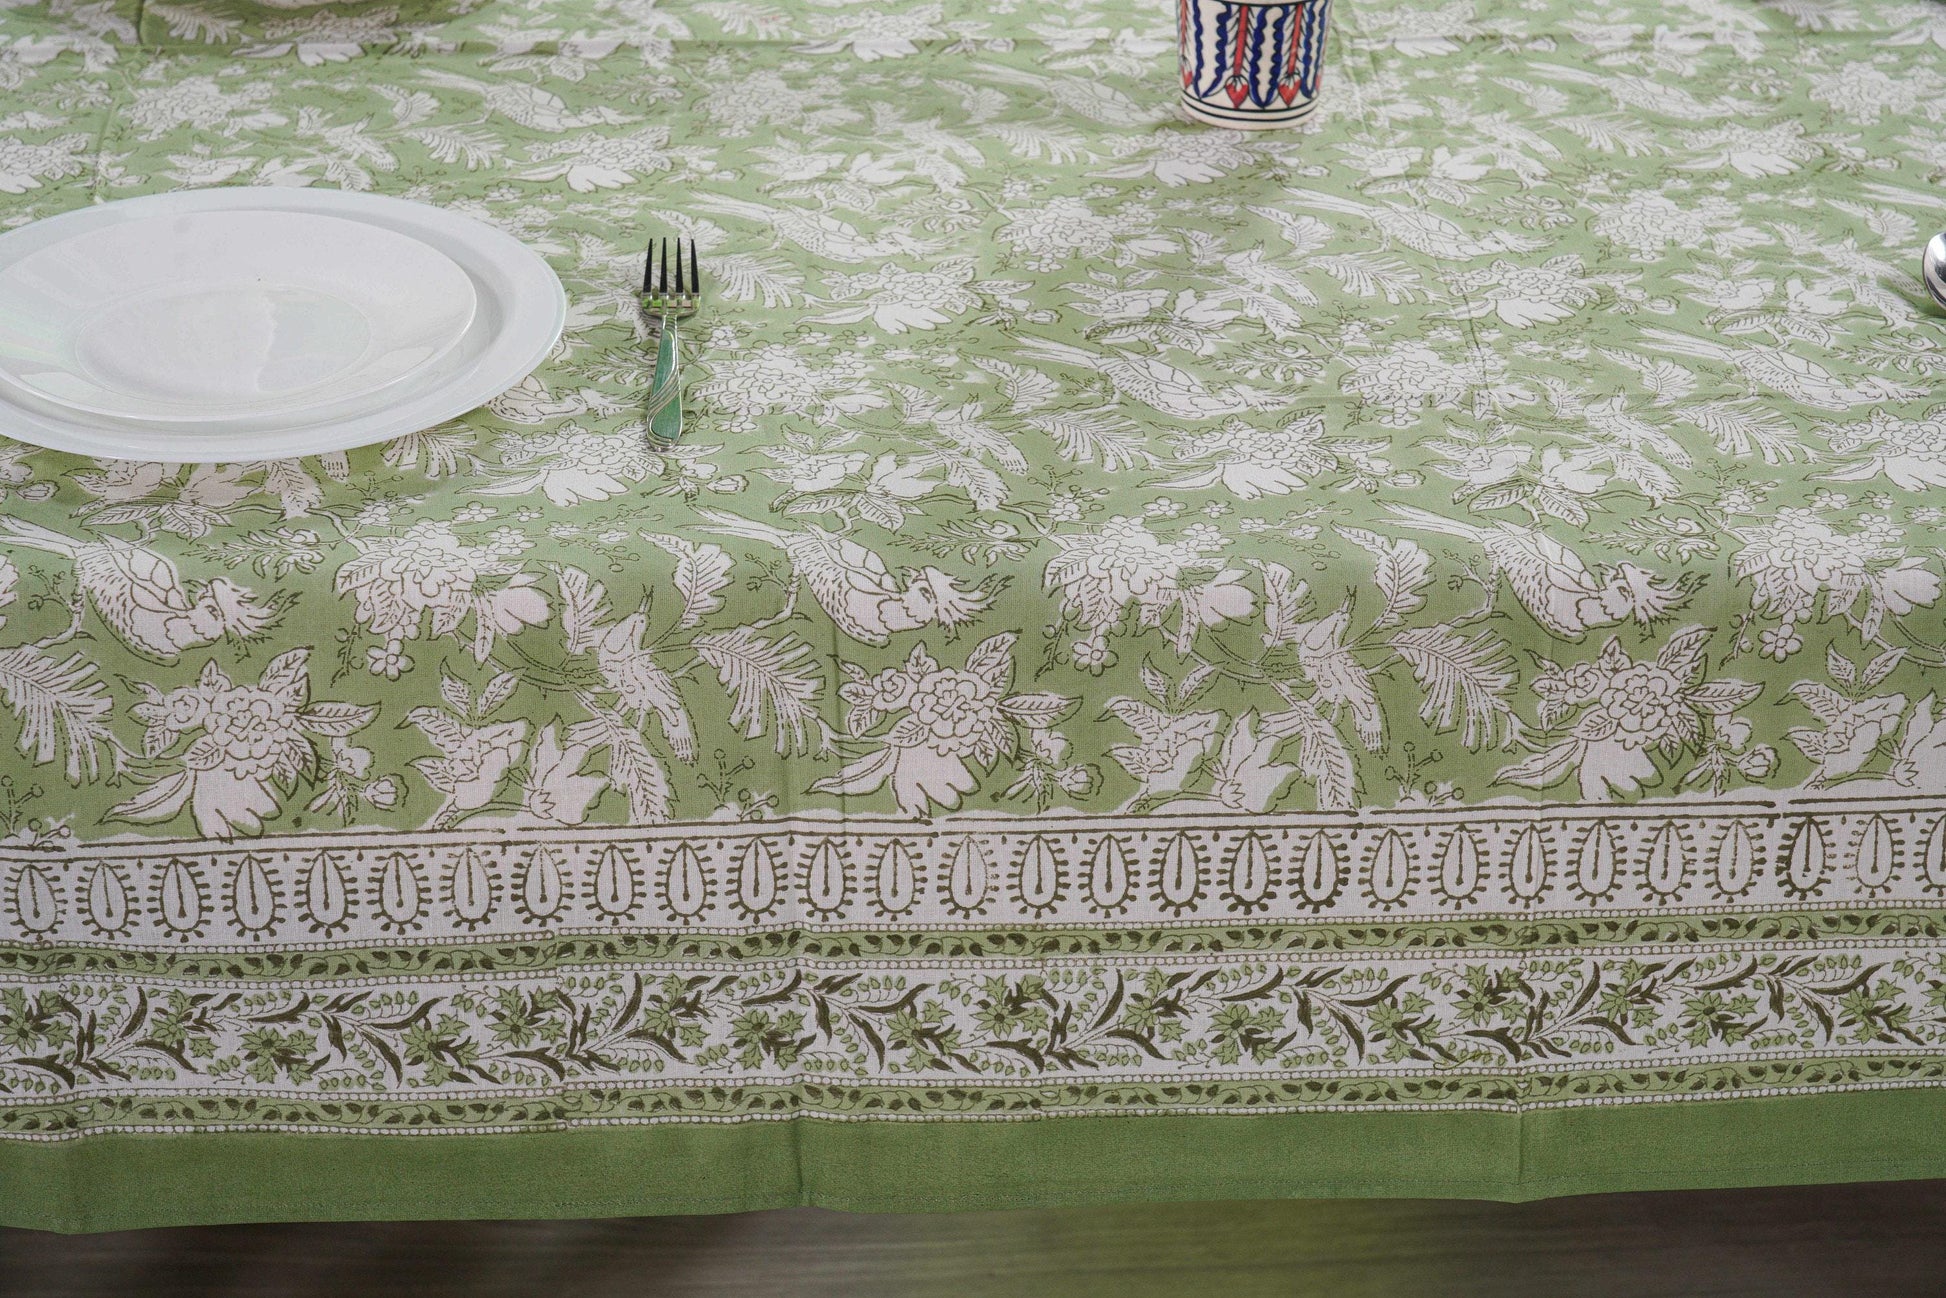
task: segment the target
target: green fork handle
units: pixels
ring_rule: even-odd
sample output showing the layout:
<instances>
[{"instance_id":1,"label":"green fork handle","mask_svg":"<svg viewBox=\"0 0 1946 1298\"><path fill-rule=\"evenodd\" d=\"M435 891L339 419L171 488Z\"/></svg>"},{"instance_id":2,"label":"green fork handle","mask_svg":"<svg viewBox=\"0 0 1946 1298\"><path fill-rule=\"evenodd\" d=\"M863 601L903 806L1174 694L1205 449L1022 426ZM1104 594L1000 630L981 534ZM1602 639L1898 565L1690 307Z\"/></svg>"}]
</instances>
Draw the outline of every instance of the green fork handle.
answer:
<instances>
[{"instance_id":1,"label":"green fork handle","mask_svg":"<svg viewBox=\"0 0 1946 1298\"><path fill-rule=\"evenodd\" d=\"M676 317L666 314L662 317L661 334L651 387L647 400L647 415L651 434L663 444L673 444L679 440L682 432L682 420L678 323Z\"/></svg>"}]
</instances>

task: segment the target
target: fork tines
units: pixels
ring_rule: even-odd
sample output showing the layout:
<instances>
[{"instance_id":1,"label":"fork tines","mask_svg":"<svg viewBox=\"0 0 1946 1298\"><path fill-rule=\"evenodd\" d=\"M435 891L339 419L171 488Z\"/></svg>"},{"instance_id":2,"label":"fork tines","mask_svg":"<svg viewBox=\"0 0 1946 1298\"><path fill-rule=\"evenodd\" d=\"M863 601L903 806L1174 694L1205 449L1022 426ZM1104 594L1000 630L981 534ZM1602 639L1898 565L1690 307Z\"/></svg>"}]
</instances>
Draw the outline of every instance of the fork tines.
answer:
<instances>
[{"instance_id":1,"label":"fork tines","mask_svg":"<svg viewBox=\"0 0 1946 1298\"><path fill-rule=\"evenodd\" d=\"M642 292L646 305L656 311L684 313L695 309L700 293L700 277L695 239L682 237L671 239L666 237L650 241L646 253Z\"/></svg>"}]
</instances>

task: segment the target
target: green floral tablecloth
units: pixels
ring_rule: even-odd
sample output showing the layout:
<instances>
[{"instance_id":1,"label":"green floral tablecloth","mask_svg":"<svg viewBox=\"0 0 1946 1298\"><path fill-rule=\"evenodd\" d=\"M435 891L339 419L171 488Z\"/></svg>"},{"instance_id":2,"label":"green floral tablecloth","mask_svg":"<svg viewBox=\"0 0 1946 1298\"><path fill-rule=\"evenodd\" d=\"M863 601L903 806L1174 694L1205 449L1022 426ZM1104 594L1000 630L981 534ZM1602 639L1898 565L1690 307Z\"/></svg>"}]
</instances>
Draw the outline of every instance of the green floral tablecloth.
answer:
<instances>
[{"instance_id":1,"label":"green floral tablecloth","mask_svg":"<svg viewBox=\"0 0 1946 1298\"><path fill-rule=\"evenodd\" d=\"M0 10L0 226L123 196L224 183L366 188L470 212L546 254L572 299L565 342L525 384L456 423L345 456L208 466L95 462L0 442L0 1221L71 1229L239 1218L694 1212L793 1203L922 1208L1196 1196L1495 1194L1946 1174L1945 323L1922 303L1916 255L1946 215L1946 7L1931 0L1339 0L1319 123L1294 134L1235 135L1174 120L1173 15L1158 5L585 0L435 4L11 3ZM687 439L653 447L636 416L651 353L629 287L647 236L696 236L712 289L690 337Z\"/></svg>"}]
</instances>

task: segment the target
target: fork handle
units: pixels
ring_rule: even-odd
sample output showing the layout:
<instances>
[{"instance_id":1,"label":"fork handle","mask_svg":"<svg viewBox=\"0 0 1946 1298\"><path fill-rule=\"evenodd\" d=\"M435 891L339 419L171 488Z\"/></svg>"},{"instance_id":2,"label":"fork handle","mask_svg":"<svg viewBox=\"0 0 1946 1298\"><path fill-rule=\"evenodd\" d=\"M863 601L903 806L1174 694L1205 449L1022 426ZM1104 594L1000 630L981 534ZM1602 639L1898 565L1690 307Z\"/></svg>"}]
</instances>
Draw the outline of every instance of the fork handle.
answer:
<instances>
[{"instance_id":1,"label":"fork handle","mask_svg":"<svg viewBox=\"0 0 1946 1298\"><path fill-rule=\"evenodd\" d=\"M646 412L651 434L663 444L672 444L680 438L682 426L679 335L677 317L666 313L662 316L660 337L652 385L646 403Z\"/></svg>"}]
</instances>

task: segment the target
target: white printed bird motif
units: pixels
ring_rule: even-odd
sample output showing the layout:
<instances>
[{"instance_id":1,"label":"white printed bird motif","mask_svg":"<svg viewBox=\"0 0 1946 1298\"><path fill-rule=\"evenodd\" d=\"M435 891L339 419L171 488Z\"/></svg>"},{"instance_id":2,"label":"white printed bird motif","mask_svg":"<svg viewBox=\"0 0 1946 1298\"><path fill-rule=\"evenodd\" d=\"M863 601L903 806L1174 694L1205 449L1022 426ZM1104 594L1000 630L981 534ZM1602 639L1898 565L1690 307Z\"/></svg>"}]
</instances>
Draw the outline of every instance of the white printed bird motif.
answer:
<instances>
[{"instance_id":1,"label":"white printed bird motif","mask_svg":"<svg viewBox=\"0 0 1946 1298\"><path fill-rule=\"evenodd\" d=\"M1412 506L1392 505L1389 512L1404 526L1472 541L1483 547L1494 574L1504 574L1517 600L1543 627L1564 638L1579 639L1587 630L1627 620L1652 621L1670 611L1688 592L1680 583L1668 583L1634 564L1621 564L1602 581L1576 553L1538 529L1502 521L1481 525L1444 517Z\"/></svg>"},{"instance_id":2,"label":"white printed bird motif","mask_svg":"<svg viewBox=\"0 0 1946 1298\"><path fill-rule=\"evenodd\" d=\"M1927 395L1926 390L1902 385L1881 377L1867 377L1852 381L1841 380L1820 364L1771 344L1752 342L1733 347L1719 342L1656 328L1643 328L1642 335L1656 341L1646 344L1654 349L1697 358L1716 360L1733 365L1745 378L1805 404L1827 411L1844 412L1860 404L1916 399Z\"/></svg>"},{"instance_id":3,"label":"white printed bird motif","mask_svg":"<svg viewBox=\"0 0 1946 1298\"><path fill-rule=\"evenodd\" d=\"M926 429L965 456L990 458L1007 472L1023 476L1030 471L1028 460L1011 436L986 420L984 402L968 401L949 408L932 393L913 385L901 384L890 385L901 398L903 417L909 427Z\"/></svg>"},{"instance_id":4,"label":"white printed bird motif","mask_svg":"<svg viewBox=\"0 0 1946 1298\"><path fill-rule=\"evenodd\" d=\"M892 635L936 624L951 629L965 622L988 605L990 597L983 592L960 590L951 576L932 567L906 572L904 585L896 581L879 555L852 539L809 523L796 532L707 509L698 511L713 524L707 531L766 543L783 551L796 574L838 628L852 638L870 645L884 645Z\"/></svg>"},{"instance_id":5,"label":"white printed bird motif","mask_svg":"<svg viewBox=\"0 0 1946 1298\"><path fill-rule=\"evenodd\" d=\"M1574 82L1604 90L1622 107L1698 122L1714 121L1748 114L1755 111L1755 105L1725 96L1703 104L1690 91L1675 83L1634 74L1620 73L1608 68L1593 70L1557 64L1537 64L1531 69L1535 75Z\"/></svg>"},{"instance_id":6,"label":"white printed bird motif","mask_svg":"<svg viewBox=\"0 0 1946 1298\"><path fill-rule=\"evenodd\" d=\"M1092 121L1112 126L1128 127L1153 122L1160 114L1154 105L1138 101L1102 80L1061 75L1045 75L1002 67L997 64L981 68L983 78L1044 91L1063 107Z\"/></svg>"},{"instance_id":7,"label":"white printed bird motif","mask_svg":"<svg viewBox=\"0 0 1946 1298\"><path fill-rule=\"evenodd\" d=\"M522 720L486 725L473 725L434 707L417 707L406 713L406 721L418 728L440 751L441 756L416 758L410 763L443 798L431 821L436 825L450 825L462 813L475 811L487 805L512 766L519 761L525 749L528 721Z\"/></svg>"},{"instance_id":8,"label":"white printed bird motif","mask_svg":"<svg viewBox=\"0 0 1946 1298\"><path fill-rule=\"evenodd\" d=\"M117 538L81 541L18 518L0 518L0 540L71 558L77 583L104 622L128 645L165 662L174 661L183 650L212 642L225 635L246 637L258 633L273 615L258 604L250 591L225 577L187 586L173 562L157 552Z\"/></svg>"},{"instance_id":9,"label":"white printed bird motif","mask_svg":"<svg viewBox=\"0 0 1946 1298\"><path fill-rule=\"evenodd\" d=\"M810 452L788 444L782 443L763 448L761 452L779 464L778 468L758 468L757 472L775 481L786 484L793 493L807 494L828 491L838 487L850 476L861 471L871 458L864 452Z\"/></svg>"},{"instance_id":10,"label":"white printed bird motif","mask_svg":"<svg viewBox=\"0 0 1946 1298\"><path fill-rule=\"evenodd\" d=\"M1545 240L1501 230L1481 236L1471 235L1454 222L1423 208L1376 202L1363 202L1337 195L1301 190L1286 190L1297 205L1366 219L1390 241L1431 257L1447 260L1466 260L1485 256L1534 251L1547 245Z\"/></svg>"},{"instance_id":11,"label":"white printed bird motif","mask_svg":"<svg viewBox=\"0 0 1946 1298\"><path fill-rule=\"evenodd\" d=\"M1393 303L1414 300L1420 275L1395 258L1363 253L1323 254L1334 234L1333 227L1311 215L1290 213L1281 208L1252 205L1247 210L1274 223L1291 248L1284 260L1327 272L1349 291L1365 298L1383 294Z\"/></svg>"},{"instance_id":12,"label":"white printed bird motif","mask_svg":"<svg viewBox=\"0 0 1946 1298\"><path fill-rule=\"evenodd\" d=\"M1484 157L1496 166L1514 173L1530 186L1543 183L1548 177L1550 169L1546 160L1558 160L1562 155L1557 147L1506 111L1488 112L1466 111L1463 124L1469 133L1482 141L1466 151L1465 155L1469 160Z\"/></svg>"},{"instance_id":13,"label":"white printed bird motif","mask_svg":"<svg viewBox=\"0 0 1946 1298\"><path fill-rule=\"evenodd\" d=\"M1693 464L1693 457L1685 447L1662 428L1629 411L1626 395L1616 394L1592 402L1578 389L1558 379L1544 375L1540 383L1548 391L1550 408L1562 418L1584 420L1597 442L1616 444L1637 452L1646 452L1685 469Z\"/></svg>"},{"instance_id":14,"label":"white printed bird motif","mask_svg":"<svg viewBox=\"0 0 1946 1298\"><path fill-rule=\"evenodd\" d=\"M1785 222L1771 223L1793 255L1817 258L1843 272L1815 286L1813 291L1836 286L1849 291L1855 303L1877 310L1888 328L1903 328L1922 318L1914 302L1924 300L1923 286L1908 270L1859 247L1856 236L1834 238ZM1860 218L1890 246L1903 247L1916 242L1917 222L1902 212L1833 200L1826 200L1833 207Z\"/></svg>"},{"instance_id":15,"label":"white printed bird motif","mask_svg":"<svg viewBox=\"0 0 1946 1298\"><path fill-rule=\"evenodd\" d=\"M1237 386L1222 394L1210 391L1196 376L1153 356L1144 356L1118 349L1099 353L1047 339L1021 338L1018 350L1033 359L1101 373L1119 394L1178 419L1197 419L1236 414L1252 409L1269 409L1283 403L1280 399Z\"/></svg>"},{"instance_id":16,"label":"white printed bird motif","mask_svg":"<svg viewBox=\"0 0 1946 1298\"><path fill-rule=\"evenodd\" d=\"M878 101L871 105L876 142L875 150L881 157L906 163L916 172L944 189L958 188L966 179L965 172L951 160L978 167L984 160L980 150L969 140L946 129L938 116L921 120L904 117L898 106L888 101Z\"/></svg>"},{"instance_id":17,"label":"white printed bird motif","mask_svg":"<svg viewBox=\"0 0 1946 1298\"><path fill-rule=\"evenodd\" d=\"M1760 12L1751 10L1742 4L1725 3L1725 0L1672 0L1676 7L1691 11L1700 19L1714 24L1719 32L1728 31L1762 32L1766 25Z\"/></svg>"},{"instance_id":18,"label":"white printed bird motif","mask_svg":"<svg viewBox=\"0 0 1946 1298\"><path fill-rule=\"evenodd\" d=\"M1298 306L1319 306L1320 298L1293 269L1288 259L1266 256L1264 249L1260 247L1226 254L1220 259L1225 275L1222 282L1223 300L1235 300L1250 315L1264 324L1278 338L1288 337L1302 326L1304 318Z\"/></svg>"},{"instance_id":19,"label":"white printed bird motif","mask_svg":"<svg viewBox=\"0 0 1946 1298\"><path fill-rule=\"evenodd\" d=\"M783 262L746 253L711 251L711 280L723 297L736 301L754 301L760 296L766 309L788 308L803 291L803 274ZM710 251L708 244L702 244L706 251Z\"/></svg>"},{"instance_id":20,"label":"white printed bird motif","mask_svg":"<svg viewBox=\"0 0 1946 1298\"><path fill-rule=\"evenodd\" d=\"M537 86L510 81L486 82L438 69L422 68L418 74L422 79L444 88L471 92L480 96L489 109L526 128L554 134L601 124L620 124L636 119L604 105L580 112L571 111L563 99Z\"/></svg>"},{"instance_id":21,"label":"white printed bird motif","mask_svg":"<svg viewBox=\"0 0 1946 1298\"><path fill-rule=\"evenodd\" d=\"M1577 454L1582 464L1605 459L1621 477L1637 486L1657 507L1681 490L1680 482L1668 466L1688 469L1694 462L1691 452L1665 430L1628 410L1629 398L1620 392L1591 402L1578 389L1550 376L1543 376L1539 383L1548 391L1551 410L1563 419L1578 420L1587 426L1590 451Z\"/></svg>"},{"instance_id":22,"label":"white printed bird motif","mask_svg":"<svg viewBox=\"0 0 1946 1298\"><path fill-rule=\"evenodd\" d=\"M1099 283L1077 282L1061 285L1063 290L1076 296L1067 304L1076 311L1096 318L1110 325L1140 321L1154 313L1168 302L1171 293L1165 288L1114 288Z\"/></svg>"},{"instance_id":23,"label":"white printed bird motif","mask_svg":"<svg viewBox=\"0 0 1946 1298\"><path fill-rule=\"evenodd\" d=\"M936 241L923 241L897 230L888 230L874 238L867 238L850 223L825 213L786 207L774 207L739 199L715 197L697 202L696 206L713 213L739 217L771 227L779 236L818 257L845 263L876 261L898 254L920 256L932 253L940 246Z\"/></svg>"}]
</instances>

